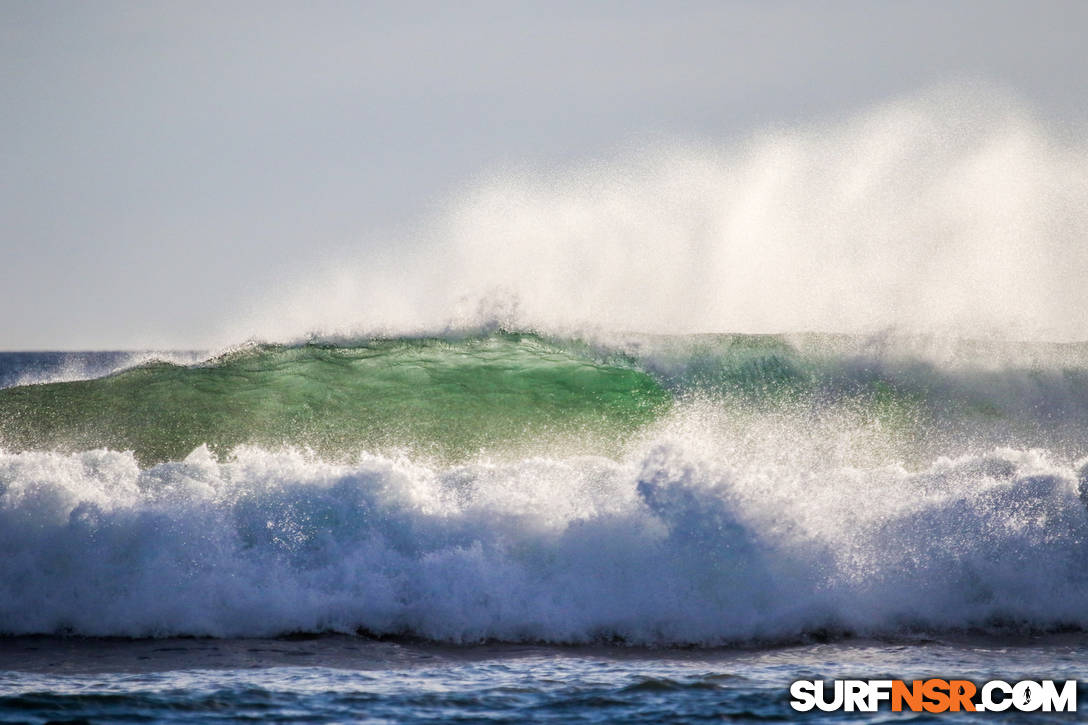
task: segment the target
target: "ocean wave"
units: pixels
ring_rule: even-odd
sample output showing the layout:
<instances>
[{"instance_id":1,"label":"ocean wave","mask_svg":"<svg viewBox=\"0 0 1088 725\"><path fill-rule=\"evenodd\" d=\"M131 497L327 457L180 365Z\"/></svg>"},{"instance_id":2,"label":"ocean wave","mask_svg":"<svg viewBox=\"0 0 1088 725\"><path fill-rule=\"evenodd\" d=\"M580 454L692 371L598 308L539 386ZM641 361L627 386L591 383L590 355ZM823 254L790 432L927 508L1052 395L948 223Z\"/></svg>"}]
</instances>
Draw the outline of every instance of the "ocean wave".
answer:
<instances>
[{"instance_id":1,"label":"ocean wave","mask_svg":"<svg viewBox=\"0 0 1088 725\"><path fill-rule=\"evenodd\" d=\"M365 340L345 344L251 345L187 366L156 360L95 380L0 389L0 445L13 450L79 450L100 447L134 451L142 463L176 460L204 442L220 453L241 444L309 446L328 456L351 455L363 449L402 449L446 459L473 457L483 451L514 453L559 442L574 450L616 451L616 443L668 405L668 396L653 378L620 355L596 356L574 341L558 344L533 335L501 333L459 338Z\"/></svg>"},{"instance_id":2,"label":"ocean wave","mask_svg":"<svg viewBox=\"0 0 1088 725\"><path fill-rule=\"evenodd\" d=\"M867 417L900 442L900 455L921 462L956 448L1005 446L1049 448L1076 457L1088 447L1088 347L1080 344L1013 343L833 335L772 335L614 336L608 339L560 338L530 332L450 332L441 337L316 341L295 345L248 345L185 365L154 359L96 379L0 389L0 448L76 452L100 447L133 451L142 465L180 459L202 443L221 455L240 445L309 447L328 459L349 460L361 450L392 455L402 452L447 463L468 462L483 454L512 460L531 455L566 456L584 454L618 457L629 442L654 430L673 411L706 400L738 419L843 415Z\"/></svg>"},{"instance_id":3,"label":"ocean wave","mask_svg":"<svg viewBox=\"0 0 1088 725\"><path fill-rule=\"evenodd\" d=\"M3 353L3 360L0 364L0 389L8 387L89 380L110 375L153 362L168 362L178 365L191 365L209 357L208 353L176 351L86 351L82 352L17 352Z\"/></svg>"},{"instance_id":4,"label":"ocean wave","mask_svg":"<svg viewBox=\"0 0 1088 725\"><path fill-rule=\"evenodd\" d=\"M807 435L810 444L772 455L782 437L750 431L748 439L680 437L676 428L638 446L626 458L540 458L440 467L365 453L349 464L331 464L301 452L240 448L221 461L203 446L182 460L142 468L131 454L102 450L69 454L30 452L0 454L0 631L10 634L55 633L141 637L175 635L248 636L327 631L416 636L455 643L481 640L714 645L740 641L789 639L830 632L880 634L972 628L1088 627L1088 518L1084 503L1088 466L1039 451L1004 449L932 461L923 468L851 465L849 454L829 454L822 434Z\"/></svg>"}]
</instances>

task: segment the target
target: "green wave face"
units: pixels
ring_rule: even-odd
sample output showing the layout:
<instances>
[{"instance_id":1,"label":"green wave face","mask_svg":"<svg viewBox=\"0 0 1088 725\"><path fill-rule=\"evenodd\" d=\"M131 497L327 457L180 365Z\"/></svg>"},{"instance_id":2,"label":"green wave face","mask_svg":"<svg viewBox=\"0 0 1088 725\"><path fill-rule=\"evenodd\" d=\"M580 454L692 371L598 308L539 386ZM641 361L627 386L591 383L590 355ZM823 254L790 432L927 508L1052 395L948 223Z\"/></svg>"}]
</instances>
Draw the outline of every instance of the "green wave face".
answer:
<instances>
[{"instance_id":1,"label":"green wave face","mask_svg":"<svg viewBox=\"0 0 1088 725\"><path fill-rule=\"evenodd\" d=\"M1021 445L1063 450L1075 458L1088 449L1088 346L1031 346L1010 350L964 343L964 362L942 366L918 355L869 351L867 340L836 336L793 337L749 335L641 336L605 350L579 341L505 332L468 338L378 340L349 345L264 346L245 349L192 367L158 363L91 380L0 389L0 448L11 450L132 450L142 465L182 458L203 443L221 455L240 445L309 447L325 459L350 459L360 452L399 453L453 464L486 456L505 460L533 455L621 455L634 436L711 406L721 412L720 424L739 429L763 420L805 429L835 417L880 431L881 445L905 459L928 460L948 447ZM1008 364L979 366L999 353L1020 356Z\"/></svg>"},{"instance_id":2,"label":"green wave face","mask_svg":"<svg viewBox=\"0 0 1088 725\"><path fill-rule=\"evenodd\" d=\"M221 453L241 444L305 446L329 457L349 456L363 450L400 449L449 461L487 454L523 454L561 441L568 452L614 453L636 429L660 415L669 405L669 396L651 376L620 360L602 361L581 350L557 346L531 335L501 334L459 341L425 339L376 341L354 346L258 347L189 368L159 362L96 380L27 386L0 390L0 448L74 450L101 447L133 451L142 464L180 459L202 443Z\"/></svg>"}]
</instances>

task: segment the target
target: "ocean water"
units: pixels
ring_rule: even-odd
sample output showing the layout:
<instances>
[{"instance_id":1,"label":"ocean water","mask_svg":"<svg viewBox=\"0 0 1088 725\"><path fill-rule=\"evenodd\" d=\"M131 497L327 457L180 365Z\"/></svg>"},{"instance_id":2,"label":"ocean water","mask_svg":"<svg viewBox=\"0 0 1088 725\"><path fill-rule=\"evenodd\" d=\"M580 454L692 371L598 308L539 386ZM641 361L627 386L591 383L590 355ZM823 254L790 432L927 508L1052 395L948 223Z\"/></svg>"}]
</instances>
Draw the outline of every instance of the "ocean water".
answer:
<instances>
[{"instance_id":1,"label":"ocean water","mask_svg":"<svg viewBox=\"0 0 1088 725\"><path fill-rule=\"evenodd\" d=\"M1056 677L1071 679L1083 675L1088 642L1077 636L1027 637L1004 643L977 637L946 640L859 641L789 646L674 650L621 647L490 644L455 647L419 642L381 642L334 634L311 638L263 639L108 640L21 638L6 641L0 650L0 722L134 722L232 722L251 720L326 722L673 722L810 720L844 722L872 719L919 722L1070 722L1077 713L947 713L928 715L794 712L788 703L788 681L799 678L899 677L922 678L951 670L975 680ZM1081 701L1088 693L1083 685L1077 694Z\"/></svg>"},{"instance_id":2,"label":"ocean water","mask_svg":"<svg viewBox=\"0 0 1088 725\"><path fill-rule=\"evenodd\" d=\"M289 345L247 345L216 353L2 353L0 366L0 721L302 720L315 721L672 721L793 719L787 690L793 680L845 678L1088 679L1088 345L888 335L556 335L485 328L429 336L315 340ZM913 719L1070 720L1072 714L948 714ZM900 719L884 713L807 713L804 719Z\"/></svg>"}]
</instances>

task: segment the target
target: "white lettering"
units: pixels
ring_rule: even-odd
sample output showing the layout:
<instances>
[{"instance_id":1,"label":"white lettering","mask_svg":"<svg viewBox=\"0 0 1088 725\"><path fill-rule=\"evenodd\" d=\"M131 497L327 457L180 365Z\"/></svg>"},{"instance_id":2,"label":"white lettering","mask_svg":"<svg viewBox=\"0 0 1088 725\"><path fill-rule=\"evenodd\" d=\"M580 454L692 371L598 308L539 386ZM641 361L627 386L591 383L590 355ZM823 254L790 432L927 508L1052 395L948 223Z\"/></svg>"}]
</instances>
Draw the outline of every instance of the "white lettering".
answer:
<instances>
[{"instance_id":1,"label":"white lettering","mask_svg":"<svg viewBox=\"0 0 1088 725\"><path fill-rule=\"evenodd\" d=\"M794 710L801 712L806 712L812 709L816 705L815 688L815 683L811 681L798 680L793 683L790 688L790 693L792 697L791 706Z\"/></svg>"}]
</instances>

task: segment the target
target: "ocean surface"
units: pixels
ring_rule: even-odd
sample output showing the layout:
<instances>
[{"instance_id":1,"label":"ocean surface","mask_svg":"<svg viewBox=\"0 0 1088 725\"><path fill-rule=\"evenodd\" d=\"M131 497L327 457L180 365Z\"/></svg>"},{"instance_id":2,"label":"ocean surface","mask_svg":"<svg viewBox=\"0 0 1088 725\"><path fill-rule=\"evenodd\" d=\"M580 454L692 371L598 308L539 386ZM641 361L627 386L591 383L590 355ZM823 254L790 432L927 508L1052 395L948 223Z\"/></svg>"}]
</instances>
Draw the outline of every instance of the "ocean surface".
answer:
<instances>
[{"instance_id":1,"label":"ocean surface","mask_svg":"<svg viewBox=\"0 0 1088 725\"><path fill-rule=\"evenodd\" d=\"M1088 679L1088 345L884 335L552 335L482 328L409 338L321 339L290 345L252 344L215 352L0 353L0 721L505 721L675 721L795 719L787 691L794 680L843 678ZM807 712L804 720L1069 721L1081 713L903 715Z\"/></svg>"}]
</instances>

